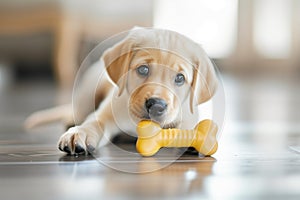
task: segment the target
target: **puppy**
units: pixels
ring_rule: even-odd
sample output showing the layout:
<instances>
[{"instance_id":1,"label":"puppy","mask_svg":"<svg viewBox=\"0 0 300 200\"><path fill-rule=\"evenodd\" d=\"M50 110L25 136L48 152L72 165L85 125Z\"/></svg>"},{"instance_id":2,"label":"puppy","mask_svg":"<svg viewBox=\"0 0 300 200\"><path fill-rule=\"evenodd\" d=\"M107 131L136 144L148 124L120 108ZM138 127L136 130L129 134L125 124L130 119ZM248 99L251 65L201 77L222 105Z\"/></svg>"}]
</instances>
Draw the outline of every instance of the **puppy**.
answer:
<instances>
[{"instance_id":1,"label":"puppy","mask_svg":"<svg viewBox=\"0 0 300 200\"><path fill-rule=\"evenodd\" d=\"M145 118L159 123L164 128L189 128L194 126L199 120L197 105L207 101L212 97L216 90L218 83L213 65L201 47L193 41L178 33L166 30L141 28L131 30L124 39L105 51L99 61L94 64L84 75L74 91L73 105L67 105L35 113L26 121L27 127L32 127L40 124L58 120L74 124L74 119L76 125L67 130L60 138L58 144L59 149L69 154L84 154L93 152L95 148L106 144L118 133L123 132L135 136L136 124Z\"/></svg>"}]
</instances>

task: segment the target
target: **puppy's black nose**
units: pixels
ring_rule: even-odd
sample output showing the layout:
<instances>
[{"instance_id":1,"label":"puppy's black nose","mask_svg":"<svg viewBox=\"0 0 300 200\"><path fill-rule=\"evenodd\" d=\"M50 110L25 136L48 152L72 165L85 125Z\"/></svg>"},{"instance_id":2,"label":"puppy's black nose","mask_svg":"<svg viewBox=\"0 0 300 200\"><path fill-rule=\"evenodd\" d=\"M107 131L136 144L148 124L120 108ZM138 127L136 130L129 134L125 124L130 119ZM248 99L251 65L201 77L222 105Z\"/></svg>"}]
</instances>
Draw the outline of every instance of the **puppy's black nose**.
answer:
<instances>
[{"instance_id":1,"label":"puppy's black nose","mask_svg":"<svg viewBox=\"0 0 300 200\"><path fill-rule=\"evenodd\" d=\"M158 117L162 115L166 112L167 106L167 104L165 100L158 98L149 98L145 103L145 107L150 116Z\"/></svg>"}]
</instances>

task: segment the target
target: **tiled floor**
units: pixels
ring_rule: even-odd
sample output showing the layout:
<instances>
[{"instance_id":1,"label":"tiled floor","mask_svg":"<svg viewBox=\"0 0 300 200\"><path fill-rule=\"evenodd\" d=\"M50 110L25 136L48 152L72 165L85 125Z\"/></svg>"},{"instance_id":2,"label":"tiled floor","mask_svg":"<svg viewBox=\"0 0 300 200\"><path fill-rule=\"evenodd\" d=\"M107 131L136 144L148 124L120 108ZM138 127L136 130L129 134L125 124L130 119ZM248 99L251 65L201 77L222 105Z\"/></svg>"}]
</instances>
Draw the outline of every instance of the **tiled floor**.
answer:
<instances>
[{"instance_id":1,"label":"tiled floor","mask_svg":"<svg viewBox=\"0 0 300 200\"><path fill-rule=\"evenodd\" d=\"M134 145L130 143L106 146L93 155L85 157L77 157L67 156L57 150L56 145L57 140L64 128L60 125L51 125L26 133L22 128L22 122L29 113L36 110L54 105L56 93L53 86L48 82L28 83L18 84L0 92L0 199L129 199L279 199L300 199L300 113L298 112L300 103L300 80L295 79L265 78L235 78L224 75L224 82L227 99L226 123L221 138L218 152L212 157L203 158L196 155L185 154L173 163L174 159L182 151L171 149L163 150L157 156L150 158L143 158L133 153L130 157L124 153L128 150L134 152Z\"/></svg>"}]
</instances>

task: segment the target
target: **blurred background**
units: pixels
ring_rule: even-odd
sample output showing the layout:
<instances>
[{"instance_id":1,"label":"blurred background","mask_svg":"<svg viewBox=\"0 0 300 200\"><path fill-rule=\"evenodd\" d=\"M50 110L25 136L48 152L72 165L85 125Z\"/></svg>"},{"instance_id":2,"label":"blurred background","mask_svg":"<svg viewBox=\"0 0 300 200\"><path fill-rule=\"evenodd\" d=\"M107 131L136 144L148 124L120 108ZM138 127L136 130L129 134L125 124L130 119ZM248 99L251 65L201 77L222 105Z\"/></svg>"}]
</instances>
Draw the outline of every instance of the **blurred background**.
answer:
<instances>
[{"instance_id":1,"label":"blurred background","mask_svg":"<svg viewBox=\"0 0 300 200\"><path fill-rule=\"evenodd\" d=\"M232 73L261 74L259 73L294 75L299 73L300 59L299 60L300 44L300 2L296 0L230 0L226 1L218 0L207 1L203 0L191 0L185 1L173 0L133 0L129 1L123 0L91 0L87 2L80 0L29 0L25 2L18 0L1 0L0 5L0 65L1 85L5 85L7 81L17 81L25 79L51 79L58 87L65 88L72 86L74 76L82 61L93 47L114 34L128 30L135 26L156 27L174 30L186 35L203 45L208 53L216 62L221 71L231 74Z\"/></svg>"},{"instance_id":2,"label":"blurred background","mask_svg":"<svg viewBox=\"0 0 300 200\"><path fill-rule=\"evenodd\" d=\"M76 72L86 55L100 42L117 33L128 30L135 26L156 27L174 30L186 35L202 45L209 55L214 60L221 71L228 90L226 92L230 98L237 94L237 98L243 98L248 101L252 99L258 102L254 107L260 109L260 98L269 98L276 102L276 109L270 109L266 112L244 112L250 115L255 113L260 120L262 115L268 118L282 118L272 112L282 112L280 116L289 115L288 103L295 92L289 92L291 88L297 86L290 80L297 81L300 71L300 1L294 0L207 0L133 0L129 1L125 0L91 0L87 1L77 0L29 0L25 1L17 0L0 0L0 92L13 87L26 87L30 91L36 91L27 97L32 106L31 110L39 109L46 106L38 105L41 101L50 105L63 103L69 101L71 90ZM40 87L41 92L46 91L42 86L48 87L51 94L47 97L37 92ZM236 97L227 101L236 103ZM14 95L18 96L22 94L20 90ZM38 99L32 98L35 93ZM6 106L1 106L5 111ZM268 104L264 110L272 104ZM239 119L243 116L235 116ZM272 95L277 95L274 99Z\"/></svg>"}]
</instances>

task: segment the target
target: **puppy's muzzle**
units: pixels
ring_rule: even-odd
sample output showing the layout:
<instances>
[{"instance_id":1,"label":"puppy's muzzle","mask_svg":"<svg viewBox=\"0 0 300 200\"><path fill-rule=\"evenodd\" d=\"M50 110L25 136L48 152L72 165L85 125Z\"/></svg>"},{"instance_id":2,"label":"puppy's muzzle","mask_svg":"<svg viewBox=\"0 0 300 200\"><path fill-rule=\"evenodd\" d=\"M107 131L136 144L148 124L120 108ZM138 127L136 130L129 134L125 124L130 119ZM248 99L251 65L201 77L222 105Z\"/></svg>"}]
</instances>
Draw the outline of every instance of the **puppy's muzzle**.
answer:
<instances>
[{"instance_id":1,"label":"puppy's muzzle","mask_svg":"<svg viewBox=\"0 0 300 200\"><path fill-rule=\"evenodd\" d=\"M150 98L145 101L145 107L151 119L152 118L157 118L162 116L166 113L167 109L167 104L165 100L158 98Z\"/></svg>"}]
</instances>

